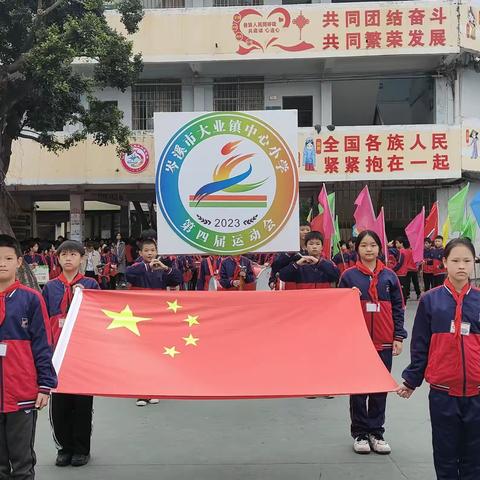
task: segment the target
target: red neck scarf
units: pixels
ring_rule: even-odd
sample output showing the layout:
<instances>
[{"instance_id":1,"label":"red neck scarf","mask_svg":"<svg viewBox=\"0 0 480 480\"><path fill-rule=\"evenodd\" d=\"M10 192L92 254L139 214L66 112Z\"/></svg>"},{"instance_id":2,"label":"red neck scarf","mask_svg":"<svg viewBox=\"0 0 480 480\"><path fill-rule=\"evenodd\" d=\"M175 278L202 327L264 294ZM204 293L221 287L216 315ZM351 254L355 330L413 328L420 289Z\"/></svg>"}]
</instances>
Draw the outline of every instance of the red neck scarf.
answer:
<instances>
[{"instance_id":1,"label":"red neck scarf","mask_svg":"<svg viewBox=\"0 0 480 480\"><path fill-rule=\"evenodd\" d=\"M73 298L73 286L79 282L84 277L82 274L78 273L71 282L68 281L62 272L57 278L64 286L64 294L62 298L60 308L61 308L61 312L64 316L67 313Z\"/></svg>"},{"instance_id":2,"label":"red neck scarf","mask_svg":"<svg viewBox=\"0 0 480 480\"><path fill-rule=\"evenodd\" d=\"M5 298L9 295L21 285L19 281L15 281L13 284L6 289L4 291L0 292L0 325L2 325L5 319L6 313L6 311Z\"/></svg>"},{"instance_id":3,"label":"red neck scarf","mask_svg":"<svg viewBox=\"0 0 480 480\"><path fill-rule=\"evenodd\" d=\"M373 272L360 261L357 261L356 266L358 270L371 278L370 284L369 288L368 293L371 299L371 301L378 304L379 302L378 289L377 291L378 279L380 274L386 267L381 261L377 259L376 267Z\"/></svg>"},{"instance_id":4,"label":"red neck scarf","mask_svg":"<svg viewBox=\"0 0 480 480\"><path fill-rule=\"evenodd\" d=\"M461 333L462 313L463 302L464 298L470 290L471 287L469 283L465 285L460 293L456 291L455 287L452 284L448 278L444 281L444 284L449 290L452 296L456 303L455 318L454 317L455 333L455 337L460 338Z\"/></svg>"}]
</instances>

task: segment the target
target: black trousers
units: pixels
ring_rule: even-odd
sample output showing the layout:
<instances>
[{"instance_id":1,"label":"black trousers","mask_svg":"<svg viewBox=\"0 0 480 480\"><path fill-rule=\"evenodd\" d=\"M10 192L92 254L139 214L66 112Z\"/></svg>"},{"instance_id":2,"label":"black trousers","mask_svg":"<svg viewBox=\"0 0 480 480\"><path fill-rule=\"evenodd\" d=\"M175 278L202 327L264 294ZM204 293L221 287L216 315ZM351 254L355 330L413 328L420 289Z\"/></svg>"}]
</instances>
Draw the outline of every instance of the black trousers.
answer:
<instances>
[{"instance_id":1,"label":"black trousers","mask_svg":"<svg viewBox=\"0 0 480 480\"><path fill-rule=\"evenodd\" d=\"M432 273L423 273L424 286L424 290L425 292L433 288L434 284L434 277Z\"/></svg>"},{"instance_id":2,"label":"black trousers","mask_svg":"<svg viewBox=\"0 0 480 480\"><path fill-rule=\"evenodd\" d=\"M13 413L0 413L0 480L33 480L35 476L34 469L36 462L36 456L34 450L34 445L37 416L37 410L29 410L25 411L21 410Z\"/></svg>"},{"instance_id":3,"label":"black trousers","mask_svg":"<svg viewBox=\"0 0 480 480\"><path fill-rule=\"evenodd\" d=\"M88 455L90 452L90 447L92 427L93 397L87 396L68 394L52 394L50 409L50 419L55 441L60 452L61 453Z\"/></svg>"},{"instance_id":4,"label":"black trousers","mask_svg":"<svg viewBox=\"0 0 480 480\"><path fill-rule=\"evenodd\" d=\"M437 476L437 480L480 480L480 396L468 397L452 397L446 392L430 389L429 399L432 433L434 463Z\"/></svg>"},{"instance_id":5,"label":"black trousers","mask_svg":"<svg viewBox=\"0 0 480 480\"><path fill-rule=\"evenodd\" d=\"M433 283L434 287L440 286L444 283L446 276L445 274L440 274L442 275L434 275Z\"/></svg>"},{"instance_id":6,"label":"black trousers","mask_svg":"<svg viewBox=\"0 0 480 480\"><path fill-rule=\"evenodd\" d=\"M351 434L353 438L363 435L370 434L379 434L383 435L384 431L385 416L387 393L373 393L375 394L352 395L350 398ZM377 352L389 371L391 371L392 367L393 354L392 350L385 350Z\"/></svg>"}]
</instances>

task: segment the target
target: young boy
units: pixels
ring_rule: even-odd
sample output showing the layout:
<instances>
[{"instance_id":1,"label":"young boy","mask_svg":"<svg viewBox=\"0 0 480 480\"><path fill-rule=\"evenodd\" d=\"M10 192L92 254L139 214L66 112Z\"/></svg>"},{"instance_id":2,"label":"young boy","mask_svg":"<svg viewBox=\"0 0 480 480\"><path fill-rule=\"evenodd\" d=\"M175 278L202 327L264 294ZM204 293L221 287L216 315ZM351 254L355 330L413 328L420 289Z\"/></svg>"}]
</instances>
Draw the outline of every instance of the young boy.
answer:
<instances>
[{"instance_id":1,"label":"young boy","mask_svg":"<svg viewBox=\"0 0 480 480\"><path fill-rule=\"evenodd\" d=\"M167 266L158 259L158 255L156 242L151 239L144 239L140 244L140 255L141 261L134 264L126 268L126 278L128 283L135 289L142 289L146 288L153 289L160 289L164 290L168 287L177 287L182 281L182 275L179 269ZM138 399L135 404L140 407L144 407L148 404L155 404L159 403L159 399Z\"/></svg>"},{"instance_id":2,"label":"young boy","mask_svg":"<svg viewBox=\"0 0 480 480\"><path fill-rule=\"evenodd\" d=\"M57 380L52 363L52 351L50 330L48 326L48 316L43 299L39 293L20 284L16 279L16 271L22 263L22 257L20 245L14 238L6 235L0 235L0 478L34 480L34 468L36 461L34 449L35 431L37 412L48 404L50 389L56 388Z\"/></svg>"},{"instance_id":3,"label":"young boy","mask_svg":"<svg viewBox=\"0 0 480 480\"><path fill-rule=\"evenodd\" d=\"M339 243L340 247L340 251L334 256L332 260L335 264L342 274L350 265L349 264L350 260L349 255L349 251L347 245L345 241L341 240Z\"/></svg>"},{"instance_id":4,"label":"young boy","mask_svg":"<svg viewBox=\"0 0 480 480\"><path fill-rule=\"evenodd\" d=\"M219 282L222 288L226 290L255 290L255 276L253 272L251 260L244 256L237 255L224 258L221 262L219 276L220 274Z\"/></svg>"},{"instance_id":5,"label":"young boy","mask_svg":"<svg viewBox=\"0 0 480 480\"><path fill-rule=\"evenodd\" d=\"M90 457L90 445L92 429L92 419L93 397L80 395L53 393L50 409L50 418L55 441L58 449L56 461L56 466L63 467L68 465L81 466L88 464ZM57 253L62 272L58 277L47 282L43 290L43 295L47 306L54 345L58 342L76 288L99 289L99 285L95 279L86 277L80 273L81 264L85 254L85 250L81 243L67 239L57 248Z\"/></svg>"},{"instance_id":6,"label":"young boy","mask_svg":"<svg viewBox=\"0 0 480 480\"><path fill-rule=\"evenodd\" d=\"M446 270L444 266L443 260L444 254L443 241L443 237L439 234L434 240L434 247L432 250L431 254L433 261L433 286L435 287L443 285L446 277Z\"/></svg>"},{"instance_id":7,"label":"young boy","mask_svg":"<svg viewBox=\"0 0 480 480\"><path fill-rule=\"evenodd\" d=\"M311 227L309 223L308 222L304 222L300 224L299 230L300 248L300 252L301 254L305 254L307 253L305 240L306 235L310 232L311 232Z\"/></svg>"},{"instance_id":8,"label":"young boy","mask_svg":"<svg viewBox=\"0 0 480 480\"><path fill-rule=\"evenodd\" d=\"M424 257L422 266L424 286L425 293L433 287L433 268L432 245L432 240L427 236L424 240Z\"/></svg>"},{"instance_id":9,"label":"young boy","mask_svg":"<svg viewBox=\"0 0 480 480\"><path fill-rule=\"evenodd\" d=\"M339 270L334 263L329 260L322 258L323 242L323 237L321 233L316 231L312 231L306 235L305 240L308 255L304 256L296 261L291 263L280 270L280 279L285 282L296 283L296 289L309 289L330 288L332 283L337 283L340 275Z\"/></svg>"}]
</instances>

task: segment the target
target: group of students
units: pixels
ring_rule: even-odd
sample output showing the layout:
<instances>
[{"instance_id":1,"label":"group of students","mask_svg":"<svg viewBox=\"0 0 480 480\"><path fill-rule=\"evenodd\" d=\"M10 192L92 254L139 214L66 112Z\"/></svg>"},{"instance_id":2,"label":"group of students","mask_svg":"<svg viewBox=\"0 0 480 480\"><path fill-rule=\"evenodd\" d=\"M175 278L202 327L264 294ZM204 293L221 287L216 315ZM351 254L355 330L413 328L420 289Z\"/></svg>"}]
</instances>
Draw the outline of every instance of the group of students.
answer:
<instances>
[{"instance_id":1,"label":"group of students","mask_svg":"<svg viewBox=\"0 0 480 480\"><path fill-rule=\"evenodd\" d=\"M475 479L480 478L480 359L480 292L469 284L475 258L474 247L468 239L450 240L443 252L442 261L447 277L442 285L427 292L420 299L411 339L411 363L403 372L404 382L397 390L398 395L408 399L425 378L430 384L430 413L432 421L434 461L438 479ZM35 461L33 441L36 412L47 404L50 390L56 387L56 375L51 363L52 351L60 334L75 288L100 288L95 280L79 272L86 253L81 243L66 240L58 247L57 254L62 273L45 285L42 295L19 284L14 274L22 262L20 249L15 239L0 234L0 436L6 440L0 443L0 477L32 478ZM281 281L286 289L327 288L335 285L358 290L366 324L374 346L387 369L391 370L393 358L402 352L403 340L408 336L404 326L404 298L398 273L387 266L390 252L382 256L380 239L374 231L362 231L354 241L349 264L341 270L336 263L323 256L323 238L320 232L301 230L302 249L301 253L281 253L270 259L272 268L271 287L276 289ZM58 451L56 464L80 466L88 463L90 452L92 397L53 393L51 401L51 420ZM392 451L384 436L387 393L351 395L350 402L351 430L354 452L361 454L376 453L387 454ZM158 256L155 239L147 238L141 242L139 256L134 263L126 268L126 281L134 288L176 288L183 280L181 269ZM234 289L254 283L251 260L246 257L227 257L220 260L207 257L200 261L205 277L220 271L221 288ZM155 400L139 399L147 404Z\"/></svg>"}]
</instances>

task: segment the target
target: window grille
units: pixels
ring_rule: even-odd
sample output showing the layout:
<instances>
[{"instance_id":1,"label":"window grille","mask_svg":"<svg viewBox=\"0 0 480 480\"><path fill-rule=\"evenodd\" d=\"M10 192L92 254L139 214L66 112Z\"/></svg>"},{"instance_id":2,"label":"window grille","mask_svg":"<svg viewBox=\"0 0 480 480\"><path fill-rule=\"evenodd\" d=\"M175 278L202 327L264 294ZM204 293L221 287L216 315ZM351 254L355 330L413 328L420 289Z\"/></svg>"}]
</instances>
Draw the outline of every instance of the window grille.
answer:
<instances>
[{"instance_id":1,"label":"window grille","mask_svg":"<svg viewBox=\"0 0 480 480\"><path fill-rule=\"evenodd\" d=\"M263 5L265 1L261 0L214 0L213 6L216 7L225 7L242 6Z\"/></svg>"},{"instance_id":2,"label":"window grille","mask_svg":"<svg viewBox=\"0 0 480 480\"><path fill-rule=\"evenodd\" d=\"M152 9L173 8L185 8L185 0L141 0L142 5L144 9Z\"/></svg>"},{"instance_id":3,"label":"window grille","mask_svg":"<svg viewBox=\"0 0 480 480\"><path fill-rule=\"evenodd\" d=\"M153 130L153 116L154 112L178 112L182 111L182 91L180 83L174 84L177 81L172 81L167 84L158 83L154 84L137 84L132 89L132 130Z\"/></svg>"},{"instance_id":4,"label":"window grille","mask_svg":"<svg viewBox=\"0 0 480 480\"><path fill-rule=\"evenodd\" d=\"M214 86L214 111L237 111L260 110L264 110L264 87L263 78L254 77L256 78L228 78L216 79Z\"/></svg>"}]
</instances>

